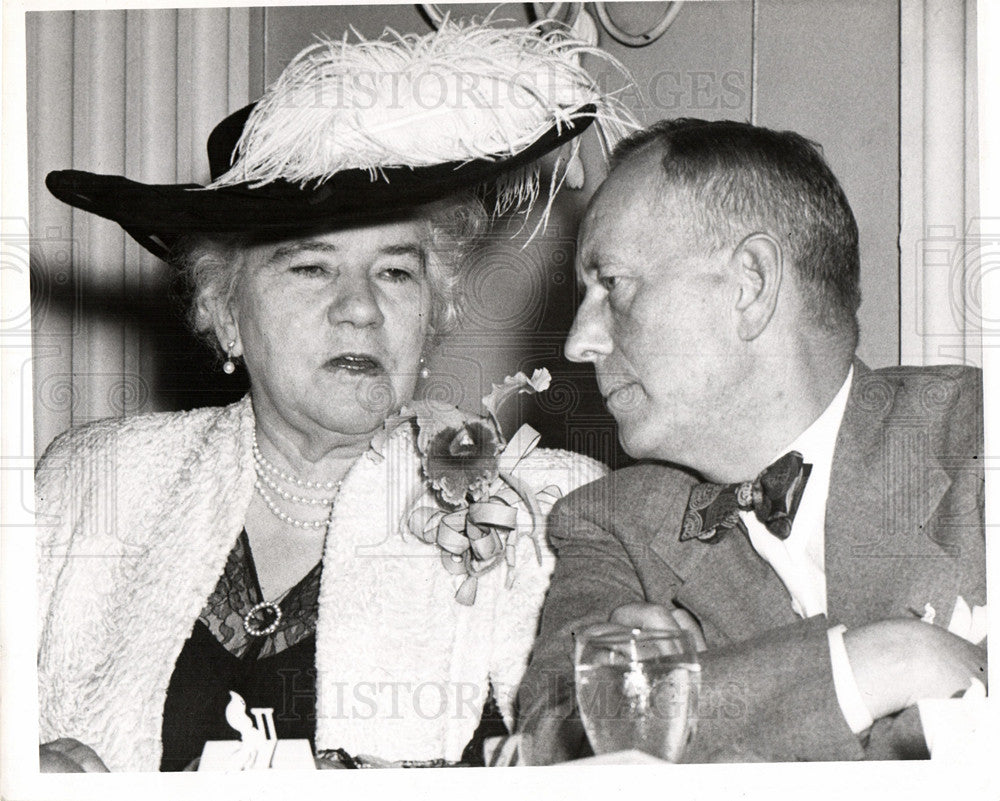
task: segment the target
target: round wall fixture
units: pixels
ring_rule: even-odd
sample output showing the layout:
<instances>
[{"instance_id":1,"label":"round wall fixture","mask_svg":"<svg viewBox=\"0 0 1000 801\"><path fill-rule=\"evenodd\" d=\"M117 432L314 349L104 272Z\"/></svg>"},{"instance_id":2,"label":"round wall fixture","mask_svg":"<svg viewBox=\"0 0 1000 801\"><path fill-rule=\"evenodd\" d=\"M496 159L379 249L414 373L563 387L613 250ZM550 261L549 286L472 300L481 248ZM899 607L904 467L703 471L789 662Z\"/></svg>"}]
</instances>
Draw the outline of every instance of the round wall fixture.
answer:
<instances>
[{"instance_id":1,"label":"round wall fixture","mask_svg":"<svg viewBox=\"0 0 1000 801\"><path fill-rule=\"evenodd\" d=\"M531 6L533 14L536 20L541 20L559 22L568 28L572 28L583 7L584 3L569 3L559 2L549 3L531 2ZM427 19L434 28L438 30L446 15L437 4L421 3L419 7Z\"/></svg>"},{"instance_id":2,"label":"round wall fixture","mask_svg":"<svg viewBox=\"0 0 1000 801\"><path fill-rule=\"evenodd\" d=\"M643 33L630 33L623 30L612 20L606 6L606 2L596 2L593 7L602 25L615 40L627 46L634 47L644 47L655 41L662 36L673 22L680 10L683 2L667 2L663 17L653 26Z\"/></svg>"},{"instance_id":3,"label":"round wall fixture","mask_svg":"<svg viewBox=\"0 0 1000 801\"><path fill-rule=\"evenodd\" d=\"M646 31L639 33L630 33L625 31L611 19L606 2L594 2L594 9L601 24L616 41L629 47L644 47L659 39L671 25L679 12L683 2L679 0L675 2L666 2L662 18ZM583 10L584 4L559 2L549 3L531 2L531 7L536 20L560 23L568 29L574 29ZM437 4L421 3L419 7L433 28L438 29L446 16Z\"/></svg>"},{"instance_id":4,"label":"round wall fixture","mask_svg":"<svg viewBox=\"0 0 1000 801\"><path fill-rule=\"evenodd\" d=\"M565 25L567 29L572 29L576 22L583 7L584 3L570 3L556 2L549 4L532 1L531 6L535 19L559 22ZM568 7L564 17L564 9L567 5Z\"/></svg>"}]
</instances>

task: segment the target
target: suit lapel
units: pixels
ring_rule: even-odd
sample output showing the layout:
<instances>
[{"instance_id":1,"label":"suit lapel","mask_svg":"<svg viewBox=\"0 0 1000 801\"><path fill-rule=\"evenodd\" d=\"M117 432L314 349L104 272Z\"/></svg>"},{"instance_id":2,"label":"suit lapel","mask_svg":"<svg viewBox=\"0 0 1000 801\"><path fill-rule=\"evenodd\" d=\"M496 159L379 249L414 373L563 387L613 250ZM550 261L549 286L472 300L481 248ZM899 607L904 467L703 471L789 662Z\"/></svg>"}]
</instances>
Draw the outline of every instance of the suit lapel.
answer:
<instances>
[{"instance_id":1,"label":"suit lapel","mask_svg":"<svg viewBox=\"0 0 1000 801\"><path fill-rule=\"evenodd\" d=\"M898 403L897 392L902 392L901 379L872 371L856 360L853 383L835 447L825 525L825 568L829 619L850 626L892 617L911 617L929 603L935 608L938 623L948 624L960 583L957 560L931 538L931 519L950 486L951 480L932 453L928 418L919 412L919 402ZM717 645L795 621L786 589L768 564L754 551L747 538L734 532L716 544L678 540L690 485L673 492L649 546L682 581L673 599L693 613L703 625L710 645Z\"/></svg>"},{"instance_id":2,"label":"suit lapel","mask_svg":"<svg viewBox=\"0 0 1000 801\"><path fill-rule=\"evenodd\" d=\"M710 647L742 639L762 631L792 622L796 619L786 590L771 568L754 550L746 537L737 531L730 532L717 543L705 543L698 540L678 541L690 485L672 494L660 526L648 545L683 582L674 597L675 602L690 611L700 621Z\"/></svg>"},{"instance_id":3,"label":"suit lapel","mask_svg":"<svg viewBox=\"0 0 1000 801\"><path fill-rule=\"evenodd\" d=\"M947 621L954 603L957 580L954 562L928 535L928 521L950 485L950 479L931 453L926 419L897 407L898 380L872 372L856 361L854 379L835 449L825 524L825 562L829 618L849 626L890 617L910 616L930 602L939 614L938 622Z\"/></svg>"}]
</instances>

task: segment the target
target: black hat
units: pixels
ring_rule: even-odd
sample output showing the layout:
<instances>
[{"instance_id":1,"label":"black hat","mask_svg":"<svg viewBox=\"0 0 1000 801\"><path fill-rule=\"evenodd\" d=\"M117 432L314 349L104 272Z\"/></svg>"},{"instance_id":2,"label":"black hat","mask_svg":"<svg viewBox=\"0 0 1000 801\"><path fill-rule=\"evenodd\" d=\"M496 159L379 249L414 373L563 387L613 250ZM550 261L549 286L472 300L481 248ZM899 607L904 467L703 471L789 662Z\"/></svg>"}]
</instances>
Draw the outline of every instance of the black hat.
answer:
<instances>
[{"instance_id":1,"label":"black hat","mask_svg":"<svg viewBox=\"0 0 1000 801\"><path fill-rule=\"evenodd\" d=\"M582 52L601 52L540 26L501 28L445 22L438 31L422 36L387 33L374 41L321 41L301 51L262 98L232 114L217 125L208 139L211 184L144 184L119 176L68 170L51 172L45 185L59 200L116 222L148 251L167 259L178 236L202 233L288 233L325 223L356 222L431 202L467 188L487 187L497 212L531 205L539 193L539 157L572 141L570 154L558 160L552 188L558 188L579 146L575 138L596 120L606 148L633 123L630 116L615 99L603 95L579 63Z\"/></svg>"}]
</instances>

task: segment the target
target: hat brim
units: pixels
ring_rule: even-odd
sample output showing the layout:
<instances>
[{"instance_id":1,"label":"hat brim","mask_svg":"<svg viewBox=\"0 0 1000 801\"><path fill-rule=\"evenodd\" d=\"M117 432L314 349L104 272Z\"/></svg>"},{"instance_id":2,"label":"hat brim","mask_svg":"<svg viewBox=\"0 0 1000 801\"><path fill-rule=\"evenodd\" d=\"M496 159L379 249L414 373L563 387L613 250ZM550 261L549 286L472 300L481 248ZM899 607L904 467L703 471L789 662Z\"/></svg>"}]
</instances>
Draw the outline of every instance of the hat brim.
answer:
<instances>
[{"instance_id":1,"label":"hat brim","mask_svg":"<svg viewBox=\"0 0 1000 801\"><path fill-rule=\"evenodd\" d=\"M459 191L490 184L506 172L526 166L582 133L593 121L597 109L592 104L574 111L572 120L553 125L531 145L516 154L418 167L391 167L374 174L366 169L343 170L319 186L305 187L279 180L253 189L246 184L209 190L198 184L151 185L133 181L122 176L96 174L74 169L50 172L45 183L52 194L65 203L116 222L141 245L159 258L167 259L176 240L182 235L231 233L290 234L322 224L356 224L366 219L401 212L448 196Z\"/></svg>"}]
</instances>

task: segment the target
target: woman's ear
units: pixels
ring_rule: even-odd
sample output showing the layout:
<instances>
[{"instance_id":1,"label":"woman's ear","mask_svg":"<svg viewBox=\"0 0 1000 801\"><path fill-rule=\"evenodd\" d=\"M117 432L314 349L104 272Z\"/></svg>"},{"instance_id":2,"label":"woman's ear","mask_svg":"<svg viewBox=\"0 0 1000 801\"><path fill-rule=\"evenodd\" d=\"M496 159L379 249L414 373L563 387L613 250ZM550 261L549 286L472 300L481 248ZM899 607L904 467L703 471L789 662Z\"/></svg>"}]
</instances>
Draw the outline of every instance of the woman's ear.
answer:
<instances>
[{"instance_id":1,"label":"woman's ear","mask_svg":"<svg viewBox=\"0 0 1000 801\"><path fill-rule=\"evenodd\" d=\"M783 258L781 248L777 241L768 234L756 233L744 239L735 250L733 257L738 277L739 295L735 309L737 316L737 332L742 340L749 341L758 337L765 329L775 311L783 276Z\"/></svg>"},{"instance_id":2,"label":"woman's ear","mask_svg":"<svg viewBox=\"0 0 1000 801\"><path fill-rule=\"evenodd\" d=\"M205 293L197 301L199 322L203 320L214 332L221 350L230 358L242 356L243 351L239 330L238 319L232 307L232 303L225 302L216 294Z\"/></svg>"}]
</instances>

